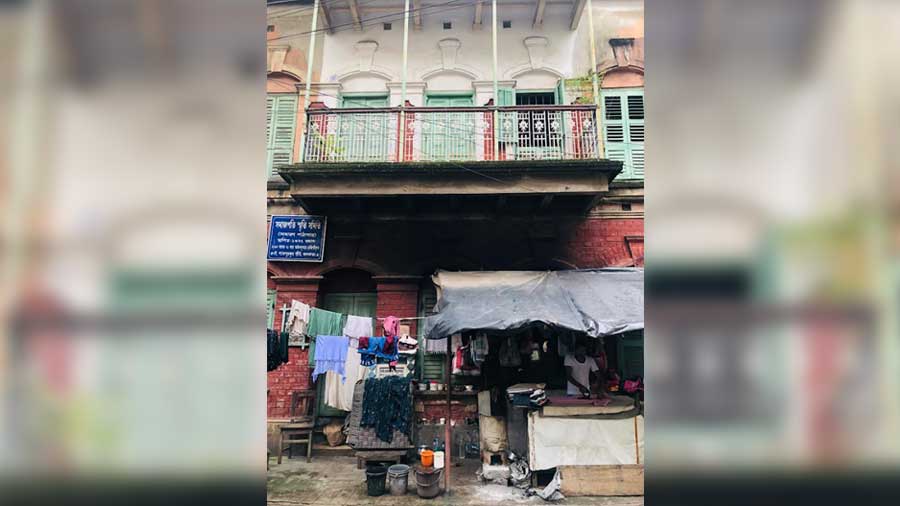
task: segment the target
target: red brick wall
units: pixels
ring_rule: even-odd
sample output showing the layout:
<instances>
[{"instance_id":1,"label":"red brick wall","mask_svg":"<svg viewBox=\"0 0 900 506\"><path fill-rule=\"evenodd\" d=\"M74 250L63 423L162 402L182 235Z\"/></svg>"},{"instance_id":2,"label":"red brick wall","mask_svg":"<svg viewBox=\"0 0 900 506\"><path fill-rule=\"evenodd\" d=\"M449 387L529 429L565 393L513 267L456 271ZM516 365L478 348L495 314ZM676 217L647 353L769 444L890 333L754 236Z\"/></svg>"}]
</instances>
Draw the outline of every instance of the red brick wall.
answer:
<instances>
[{"instance_id":1,"label":"red brick wall","mask_svg":"<svg viewBox=\"0 0 900 506\"><path fill-rule=\"evenodd\" d=\"M639 259L638 265L643 266L643 244L639 248L633 247L629 254L626 237L644 236L643 219L589 219L575 226L564 250L565 257L580 268L620 266L627 262L633 255Z\"/></svg>"},{"instance_id":2,"label":"red brick wall","mask_svg":"<svg viewBox=\"0 0 900 506\"><path fill-rule=\"evenodd\" d=\"M459 423L462 423L466 417L472 418L477 416L477 400L470 401L454 401L451 405L451 420L455 420ZM434 401L429 400L425 403L424 417L430 421L437 420L442 417L446 418L446 400ZM467 412L467 406L475 406L473 413L471 407Z\"/></svg>"},{"instance_id":3,"label":"red brick wall","mask_svg":"<svg viewBox=\"0 0 900 506\"><path fill-rule=\"evenodd\" d=\"M283 418L289 416L291 392L310 389L314 386L311 381L311 372L308 349L302 349L298 347L290 347L289 352L289 361L273 371L268 372L267 383L267 417L272 418ZM275 322L275 328L280 330L282 321L281 307L284 303L290 306L292 300L297 300L312 305L317 304L317 285L303 285L287 284L281 286L277 286Z\"/></svg>"}]
</instances>

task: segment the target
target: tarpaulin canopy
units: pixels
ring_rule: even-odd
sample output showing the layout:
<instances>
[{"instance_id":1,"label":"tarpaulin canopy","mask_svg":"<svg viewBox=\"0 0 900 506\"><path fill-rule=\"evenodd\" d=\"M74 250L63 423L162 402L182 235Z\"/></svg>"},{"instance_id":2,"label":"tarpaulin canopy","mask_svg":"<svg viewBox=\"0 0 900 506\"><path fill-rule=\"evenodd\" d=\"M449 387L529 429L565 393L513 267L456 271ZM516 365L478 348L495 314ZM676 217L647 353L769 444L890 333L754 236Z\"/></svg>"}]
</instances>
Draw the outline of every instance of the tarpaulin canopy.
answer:
<instances>
[{"instance_id":1,"label":"tarpaulin canopy","mask_svg":"<svg viewBox=\"0 0 900 506\"><path fill-rule=\"evenodd\" d=\"M562 328L585 333L592 337L599 337L643 328L643 269L629 268L560 271L512 271L460 272L438 271L433 277L438 292L437 313L425 319L423 329L428 338L441 338L466 330L514 330L539 322Z\"/></svg>"}]
</instances>

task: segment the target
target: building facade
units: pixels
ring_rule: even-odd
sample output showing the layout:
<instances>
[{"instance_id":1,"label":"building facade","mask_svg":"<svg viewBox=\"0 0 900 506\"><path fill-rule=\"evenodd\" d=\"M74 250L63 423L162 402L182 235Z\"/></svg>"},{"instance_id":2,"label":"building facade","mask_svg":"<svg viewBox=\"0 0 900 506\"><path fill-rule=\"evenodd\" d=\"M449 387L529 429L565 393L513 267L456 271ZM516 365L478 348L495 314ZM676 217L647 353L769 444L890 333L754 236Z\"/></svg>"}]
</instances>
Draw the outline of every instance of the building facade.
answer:
<instances>
[{"instance_id":1,"label":"building facade","mask_svg":"<svg viewBox=\"0 0 900 506\"><path fill-rule=\"evenodd\" d=\"M437 270L549 270L643 265L644 106L643 101L643 7L641 2L597 3L591 12L597 53L592 65L588 12L583 1L498 4L494 47L491 4L410 2L408 48L404 59L404 2L324 2L320 4L311 82L306 83L312 2L296 2L269 7L268 132L270 155L267 169L269 215L314 215L328 218L322 262L268 262L269 326L279 330L292 299L335 311L364 316L425 316L434 305L435 291L429 276ZM309 352L303 346L290 347L290 362L268 374L268 414L271 420L288 416L291 392L312 388ZM416 362L416 377L443 380L442 363L421 355ZM600 97L594 95L593 72L597 77ZM320 414L339 416L321 405Z\"/></svg>"}]
</instances>

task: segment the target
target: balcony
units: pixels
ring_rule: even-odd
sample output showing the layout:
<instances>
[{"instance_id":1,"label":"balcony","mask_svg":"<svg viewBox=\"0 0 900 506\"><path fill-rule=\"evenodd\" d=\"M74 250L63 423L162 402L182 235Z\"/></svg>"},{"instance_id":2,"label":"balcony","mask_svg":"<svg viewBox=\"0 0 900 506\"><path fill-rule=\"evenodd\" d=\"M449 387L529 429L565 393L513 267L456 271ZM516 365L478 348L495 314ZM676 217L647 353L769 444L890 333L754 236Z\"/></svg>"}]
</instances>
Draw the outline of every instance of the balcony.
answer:
<instances>
[{"instance_id":1,"label":"balcony","mask_svg":"<svg viewBox=\"0 0 900 506\"><path fill-rule=\"evenodd\" d=\"M494 124L494 107L412 108L308 109L303 162L279 167L279 173L290 185L285 192L311 214L399 214L415 216L499 213L526 214L538 212L583 213L609 191L609 182L622 170L622 163L601 158L596 129L596 107L592 105L514 106L496 108L498 121Z\"/></svg>"},{"instance_id":2,"label":"balcony","mask_svg":"<svg viewBox=\"0 0 900 506\"><path fill-rule=\"evenodd\" d=\"M307 133L303 162L308 163L446 162L537 160L583 160L600 158L595 125L595 105L571 105L567 106L515 106L498 108L498 125L494 125L493 107L407 108L404 116L400 108L344 109L309 109ZM495 136L497 153L495 157Z\"/></svg>"}]
</instances>

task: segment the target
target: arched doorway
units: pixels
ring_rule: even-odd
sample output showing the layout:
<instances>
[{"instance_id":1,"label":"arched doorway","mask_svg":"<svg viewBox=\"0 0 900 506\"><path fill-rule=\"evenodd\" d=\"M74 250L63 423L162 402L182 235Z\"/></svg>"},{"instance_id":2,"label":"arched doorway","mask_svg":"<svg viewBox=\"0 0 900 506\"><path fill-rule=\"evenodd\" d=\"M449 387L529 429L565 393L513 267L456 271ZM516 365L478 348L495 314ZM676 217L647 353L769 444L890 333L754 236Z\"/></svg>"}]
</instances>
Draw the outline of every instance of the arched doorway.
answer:
<instances>
[{"instance_id":1,"label":"arched doorway","mask_svg":"<svg viewBox=\"0 0 900 506\"><path fill-rule=\"evenodd\" d=\"M376 284L368 272L358 269L347 268L334 270L325 274L320 286L319 300L322 301L322 309L349 315L375 317L377 304ZM317 395L319 406L319 416L326 417L340 417L345 416L346 412L324 405L324 381L317 381ZM314 357L310 355L310 365L314 365Z\"/></svg>"}]
</instances>

